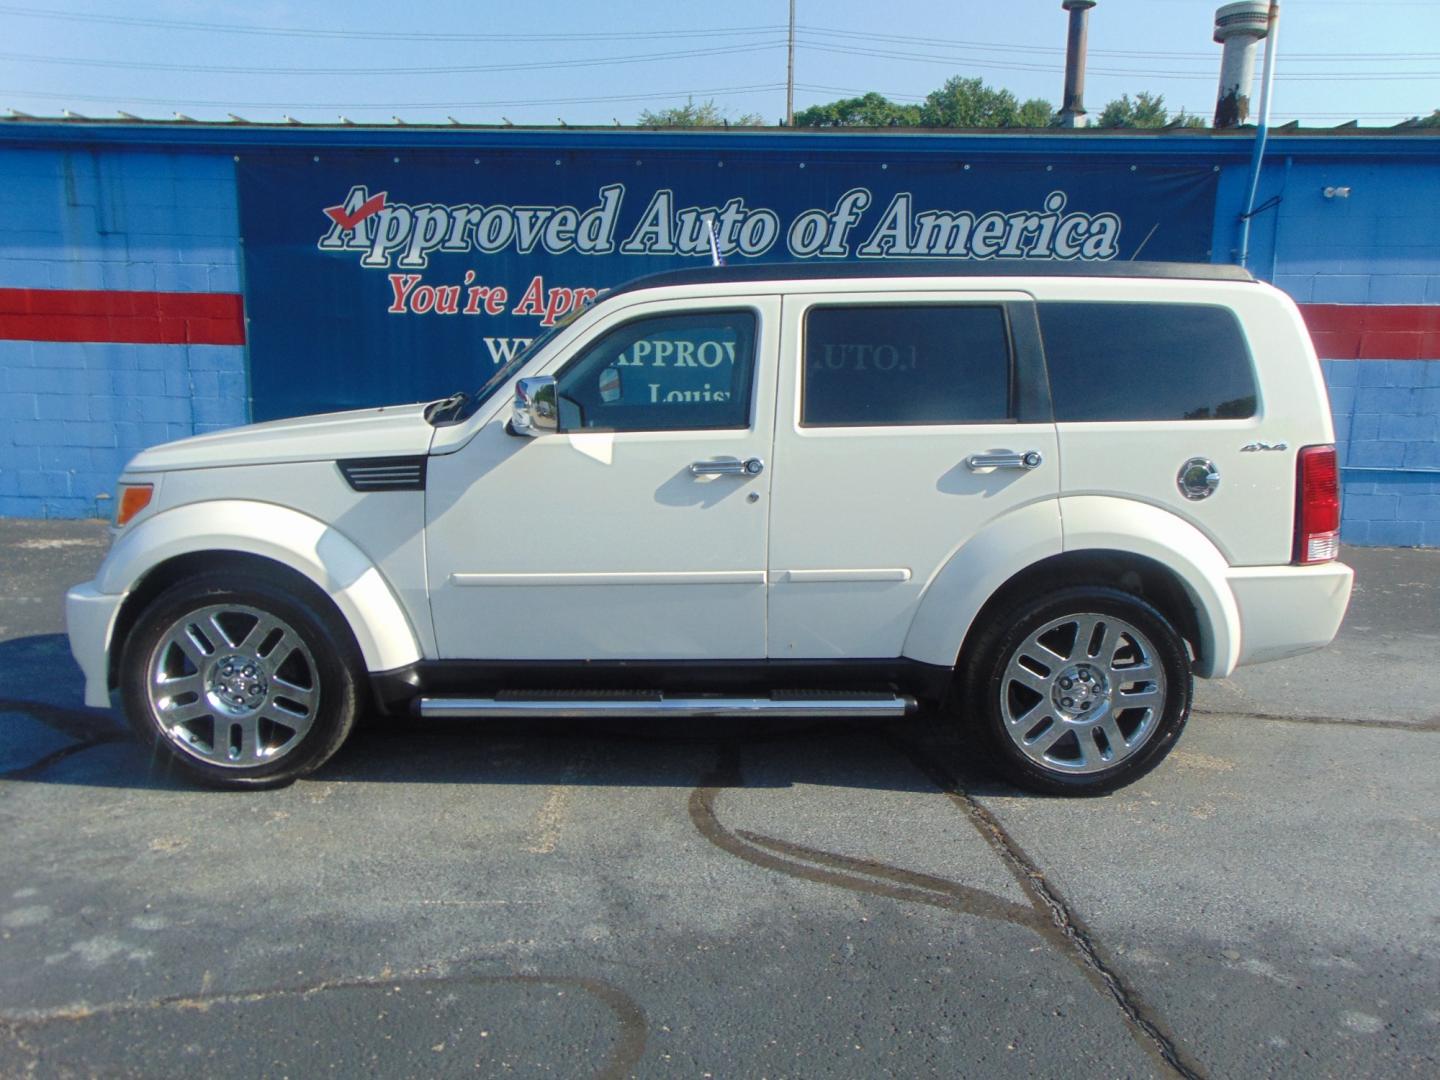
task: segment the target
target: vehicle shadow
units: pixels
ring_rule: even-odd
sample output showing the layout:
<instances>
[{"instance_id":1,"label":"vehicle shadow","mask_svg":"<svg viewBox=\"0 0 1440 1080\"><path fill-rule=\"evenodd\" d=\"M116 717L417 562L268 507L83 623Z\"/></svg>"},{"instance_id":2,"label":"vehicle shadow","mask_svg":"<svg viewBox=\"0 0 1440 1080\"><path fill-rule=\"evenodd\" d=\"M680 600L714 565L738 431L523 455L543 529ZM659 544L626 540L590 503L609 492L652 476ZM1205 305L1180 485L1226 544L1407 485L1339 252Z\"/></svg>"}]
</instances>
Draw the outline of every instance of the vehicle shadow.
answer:
<instances>
[{"instance_id":1,"label":"vehicle shadow","mask_svg":"<svg viewBox=\"0 0 1440 1080\"><path fill-rule=\"evenodd\" d=\"M650 718L577 720L421 720L417 718L365 716L338 755L307 780L345 783L573 785L693 788L721 752L765 759L764 780L741 779L738 786L811 784L862 789L935 792L934 772L900 760L935 766L971 794L1018 793L984 773L966 741L939 717L928 713L901 721L736 719L668 721ZM0 774L0 779L33 783L136 789L185 790L197 785L133 736L118 712L84 707L80 675L60 634L0 641L0 745L16 745L41 726L62 739Z\"/></svg>"}]
</instances>

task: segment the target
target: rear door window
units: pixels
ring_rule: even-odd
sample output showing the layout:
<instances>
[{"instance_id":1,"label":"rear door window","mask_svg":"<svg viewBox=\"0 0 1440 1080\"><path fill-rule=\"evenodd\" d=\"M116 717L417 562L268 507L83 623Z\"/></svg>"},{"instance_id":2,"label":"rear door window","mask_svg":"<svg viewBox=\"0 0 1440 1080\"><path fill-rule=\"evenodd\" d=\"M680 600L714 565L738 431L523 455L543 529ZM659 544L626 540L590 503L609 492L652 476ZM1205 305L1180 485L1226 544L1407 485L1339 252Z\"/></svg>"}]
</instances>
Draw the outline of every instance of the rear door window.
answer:
<instances>
[{"instance_id":1,"label":"rear door window","mask_svg":"<svg viewBox=\"0 0 1440 1080\"><path fill-rule=\"evenodd\" d=\"M806 317L801 416L802 426L888 426L1004 422L1013 418L1013 349L1004 305L970 304L827 306L811 308Z\"/></svg>"}]
</instances>

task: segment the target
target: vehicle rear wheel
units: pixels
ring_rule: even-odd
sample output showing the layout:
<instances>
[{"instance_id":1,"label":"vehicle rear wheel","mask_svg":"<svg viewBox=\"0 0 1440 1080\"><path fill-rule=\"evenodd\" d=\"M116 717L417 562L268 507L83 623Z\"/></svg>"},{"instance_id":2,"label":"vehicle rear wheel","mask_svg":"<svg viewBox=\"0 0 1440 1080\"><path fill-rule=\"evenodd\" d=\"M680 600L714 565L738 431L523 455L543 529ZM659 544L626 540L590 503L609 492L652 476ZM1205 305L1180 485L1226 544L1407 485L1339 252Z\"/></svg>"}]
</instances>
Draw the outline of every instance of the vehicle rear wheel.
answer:
<instances>
[{"instance_id":1,"label":"vehicle rear wheel","mask_svg":"<svg viewBox=\"0 0 1440 1080\"><path fill-rule=\"evenodd\" d=\"M334 612L313 610L297 590L269 576L248 571L219 571L180 583L160 595L138 618L123 649L120 673L125 712L136 731L188 775L215 786L241 788L280 786L316 769L337 751L355 723L359 703L359 666L348 630Z\"/></svg>"},{"instance_id":2,"label":"vehicle rear wheel","mask_svg":"<svg viewBox=\"0 0 1440 1080\"><path fill-rule=\"evenodd\" d=\"M1185 644L1165 616L1139 597L1110 587L1077 587L1033 599L982 638L966 673L965 718L976 727L998 770L1020 787L1051 794L1099 794L1130 783L1156 766L1172 748L1188 719L1193 686Z\"/></svg>"}]
</instances>

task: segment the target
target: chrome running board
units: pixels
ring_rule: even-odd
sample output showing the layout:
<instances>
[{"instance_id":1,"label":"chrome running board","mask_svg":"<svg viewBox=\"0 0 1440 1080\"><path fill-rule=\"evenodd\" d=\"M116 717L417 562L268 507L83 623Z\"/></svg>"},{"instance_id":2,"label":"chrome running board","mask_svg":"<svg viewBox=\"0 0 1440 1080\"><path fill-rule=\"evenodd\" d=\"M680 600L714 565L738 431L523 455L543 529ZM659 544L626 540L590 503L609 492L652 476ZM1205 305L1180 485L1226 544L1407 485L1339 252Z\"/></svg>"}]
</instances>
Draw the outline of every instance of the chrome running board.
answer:
<instances>
[{"instance_id":1,"label":"chrome running board","mask_svg":"<svg viewBox=\"0 0 1440 1080\"><path fill-rule=\"evenodd\" d=\"M818 695L813 692L778 693L771 697L668 697L658 692L649 693L590 695L540 692L532 696L512 692L493 698L423 697L418 702L419 715L425 718L508 718L565 719L603 716L689 718L752 717L793 718L848 717L871 718L896 718L905 716L917 707L914 697L889 694L842 695Z\"/></svg>"}]
</instances>

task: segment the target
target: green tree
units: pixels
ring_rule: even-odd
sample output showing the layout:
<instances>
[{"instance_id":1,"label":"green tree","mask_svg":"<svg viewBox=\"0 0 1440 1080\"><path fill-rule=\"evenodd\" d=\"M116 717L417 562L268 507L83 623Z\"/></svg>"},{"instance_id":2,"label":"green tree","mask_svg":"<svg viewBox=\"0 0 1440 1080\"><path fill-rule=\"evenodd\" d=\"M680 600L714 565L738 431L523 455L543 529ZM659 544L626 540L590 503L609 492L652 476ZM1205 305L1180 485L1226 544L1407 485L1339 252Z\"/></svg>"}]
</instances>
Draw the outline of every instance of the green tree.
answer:
<instances>
[{"instance_id":1,"label":"green tree","mask_svg":"<svg viewBox=\"0 0 1440 1080\"><path fill-rule=\"evenodd\" d=\"M1026 101L1020 105L1017 114L1015 126L1026 128L1042 128L1050 126L1054 123L1056 116L1053 106L1044 99L1034 98Z\"/></svg>"},{"instance_id":2,"label":"green tree","mask_svg":"<svg viewBox=\"0 0 1440 1080\"><path fill-rule=\"evenodd\" d=\"M1173 125L1186 128L1203 128L1209 126L1204 119L1181 110L1173 115L1166 110L1163 94L1152 94L1141 91L1132 100L1128 94L1109 102L1102 111L1096 126L1104 128L1162 129Z\"/></svg>"},{"instance_id":3,"label":"green tree","mask_svg":"<svg viewBox=\"0 0 1440 1080\"><path fill-rule=\"evenodd\" d=\"M726 114L712 99L696 104L691 97L684 105L656 111L643 110L639 119L639 126L653 128L674 128L719 127L727 123ZM736 126L763 126L765 121L759 114L743 114L732 123Z\"/></svg>"},{"instance_id":4,"label":"green tree","mask_svg":"<svg viewBox=\"0 0 1440 1080\"><path fill-rule=\"evenodd\" d=\"M877 92L870 92L860 97L838 100L825 104L815 105L796 113L794 122L796 127L868 127L917 126L920 122L921 106L894 103Z\"/></svg>"},{"instance_id":5,"label":"green tree","mask_svg":"<svg viewBox=\"0 0 1440 1080\"><path fill-rule=\"evenodd\" d=\"M924 126L934 128L988 128L1017 126L1021 104L1009 90L990 88L979 78L967 78L956 76L951 78L939 89L929 94L921 108L921 121Z\"/></svg>"},{"instance_id":6,"label":"green tree","mask_svg":"<svg viewBox=\"0 0 1440 1080\"><path fill-rule=\"evenodd\" d=\"M1440 127L1440 109L1435 109L1428 117L1420 118L1416 118L1417 122L1417 126L1426 128L1435 127Z\"/></svg>"}]
</instances>

